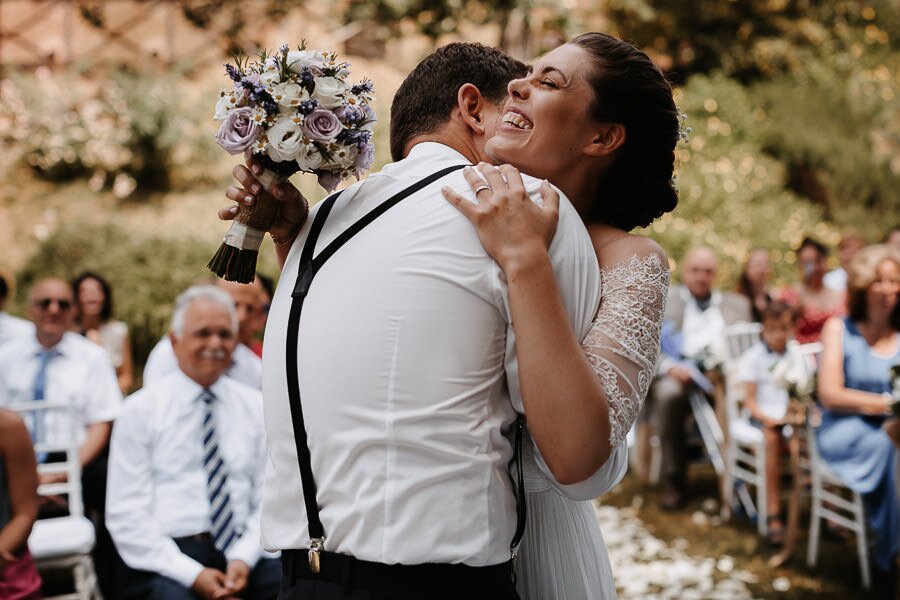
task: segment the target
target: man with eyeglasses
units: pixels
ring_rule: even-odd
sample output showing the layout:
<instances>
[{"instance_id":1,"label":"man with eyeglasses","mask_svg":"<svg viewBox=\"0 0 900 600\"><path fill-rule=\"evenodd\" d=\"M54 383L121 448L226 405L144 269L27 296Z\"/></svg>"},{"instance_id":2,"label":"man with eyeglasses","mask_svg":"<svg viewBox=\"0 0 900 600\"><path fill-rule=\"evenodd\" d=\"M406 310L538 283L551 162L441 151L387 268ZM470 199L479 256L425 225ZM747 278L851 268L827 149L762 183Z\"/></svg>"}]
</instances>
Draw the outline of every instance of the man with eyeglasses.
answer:
<instances>
[{"instance_id":1,"label":"man with eyeglasses","mask_svg":"<svg viewBox=\"0 0 900 600\"><path fill-rule=\"evenodd\" d=\"M34 401L63 401L72 404L77 422L73 428L65 417L54 413L46 414L28 423L34 441L53 442L67 439L74 430L82 472L82 486L86 513L102 523L106 480L106 453L113 421L119 413L122 397L111 361L102 347L71 331L75 308L71 288L65 281L55 278L39 280L32 288L29 298L28 315L34 324L34 333L0 347L0 405ZM42 516L54 516L65 511L65 507L47 503L42 509ZM65 472L41 475L41 484L65 481ZM98 548L103 546L104 530L98 533ZM52 461L58 458L52 455L37 457L44 461Z\"/></svg>"}]
</instances>

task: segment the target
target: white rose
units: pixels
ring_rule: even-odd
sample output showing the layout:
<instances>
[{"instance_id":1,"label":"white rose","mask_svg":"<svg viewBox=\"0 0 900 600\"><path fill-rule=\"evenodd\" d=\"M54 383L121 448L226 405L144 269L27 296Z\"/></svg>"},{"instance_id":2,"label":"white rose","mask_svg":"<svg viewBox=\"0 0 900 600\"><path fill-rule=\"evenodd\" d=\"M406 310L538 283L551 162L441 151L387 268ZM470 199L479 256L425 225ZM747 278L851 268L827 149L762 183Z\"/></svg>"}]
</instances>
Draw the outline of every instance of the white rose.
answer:
<instances>
[{"instance_id":1,"label":"white rose","mask_svg":"<svg viewBox=\"0 0 900 600\"><path fill-rule=\"evenodd\" d=\"M297 107L301 102L309 99L309 94L305 89L298 84L291 82L278 83L272 87L271 94L274 100L282 107Z\"/></svg>"},{"instance_id":2,"label":"white rose","mask_svg":"<svg viewBox=\"0 0 900 600\"><path fill-rule=\"evenodd\" d=\"M331 109L337 108L343 104L343 97L349 88L344 81L333 77L321 77L315 79L315 85L312 96L314 99L318 100L321 106Z\"/></svg>"},{"instance_id":3,"label":"white rose","mask_svg":"<svg viewBox=\"0 0 900 600\"><path fill-rule=\"evenodd\" d=\"M323 158L317 148L311 143L307 144L302 144L298 155L296 161L301 171L312 171L319 168L322 164Z\"/></svg>"},{"instance_id":4,"label":"white rose","mask_svg":"<svg viewBox=\"0 0 900 600\"><path fill-rule=\"evenodd\" d=\"M237 98L234 92L229 90L222 90L220 97L216 104L214 118L216 120L223 120L227 117L227 113L238 106Z\"/></svg>"},{"instance_id":5,"label":"white rose","mask_svg":"<svg viewBox=\"0 0 900 600\"><path fill-rule=\"evenodd\" d=\"M323 67L325 56L321 51L309 50L297 50L288 52L287 57L287 64L289 69L297 73L301 72L303 67Z\"/></svg>"},{"instance_id":6,"label":"white rose","mask_svg":"<svg viewBox=\"0 0 900 600\"><path fill-rule=\"evenodd\" d=\"M259 82L268 87L276 86L281 80L280 71L276 67L269 65L264 72L259 75Z\"/></svg>"},{"instance_id":7,"label":"white rose","mask_svg":"<svg viewBox=\"0 0 900 600\"><path fill-rule=\"evenodd\" d=\"M267 132L268 142L268 156L276 161L289 161L297 159L298 155L303 144L303 136L299 125L294 119L288 118L282 118L275 123Z\"/></svg>"}]
</instances>

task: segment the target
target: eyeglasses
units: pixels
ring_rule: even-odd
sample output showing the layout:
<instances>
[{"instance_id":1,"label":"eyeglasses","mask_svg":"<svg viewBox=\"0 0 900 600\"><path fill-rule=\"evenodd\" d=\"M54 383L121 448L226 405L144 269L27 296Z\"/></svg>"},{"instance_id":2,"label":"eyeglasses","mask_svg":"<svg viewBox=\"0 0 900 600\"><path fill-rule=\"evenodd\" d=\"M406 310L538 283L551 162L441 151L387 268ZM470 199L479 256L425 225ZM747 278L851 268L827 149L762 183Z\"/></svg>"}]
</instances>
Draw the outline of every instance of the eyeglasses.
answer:
<instances>
[{"instance_id":1,"label":"eyeglasses","mask_svg":"<svg viewBox=\"0 0 900 600\"><path fill-rule=\"evenodd\" d=\"M34 300L34 304L42 310L48 310L52 303L56 303L61 311L68 311L72 306L72 302L66 299L46 298Z\"/></svg>"}]
</instances>

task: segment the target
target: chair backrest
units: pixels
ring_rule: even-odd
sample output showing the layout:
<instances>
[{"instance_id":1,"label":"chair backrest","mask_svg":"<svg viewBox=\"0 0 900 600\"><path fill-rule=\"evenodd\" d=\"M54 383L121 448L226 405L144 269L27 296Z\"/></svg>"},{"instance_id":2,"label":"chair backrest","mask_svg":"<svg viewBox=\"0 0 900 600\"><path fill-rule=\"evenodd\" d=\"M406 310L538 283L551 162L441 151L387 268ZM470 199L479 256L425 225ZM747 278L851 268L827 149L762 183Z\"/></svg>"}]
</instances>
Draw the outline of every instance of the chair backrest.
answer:
<instances>
[{"instance_id":1,"label":"chair backrest","mask_svg":"<svg viewBox=\"0 0 900 600\"><path fill-rule=\"evenodd\" d=\"M739 322L726 327L724 331L724 335L726 350L726 360L731 361L736 360L759 340L762 329L762 324L753 322Z\"/></svg>"},{"instance_id":2,"label":"chair backrest","mask_svg":"<svg viewBox=\"0 0 900 600\"><path fill-rule=\"evenodd\" d=\"M53 462L38 462L38 474L66 473L66 481L59 483L41 484L38 488L38 494L45 497L66 495L69 513L74 516L83 516L84 512L82 498L81 475L76 428L78 424L74 407L70 402L46 400L13 403L7 407L17 412L30 427L38 420L44 420L53 413L63 426L54 428L54 435L47 440L42 440L34 444L35 453L40 457L52 454L62 457L62 460Z\"/></svg>"},{"instance_id":3,"label":"chair backrest","mask_svg":"<svg viewBox=\"0 0 900 600\"><path fill-rule=\"evenodd\" d=\"M725 327L724 336L726 356L724 366L726 416L728 423L739 417L739 404L743 397L743 389L737 381L737 370L740 357L759 340L762 327L760 323L741 322Z\"/></svg>"}]
</instances>

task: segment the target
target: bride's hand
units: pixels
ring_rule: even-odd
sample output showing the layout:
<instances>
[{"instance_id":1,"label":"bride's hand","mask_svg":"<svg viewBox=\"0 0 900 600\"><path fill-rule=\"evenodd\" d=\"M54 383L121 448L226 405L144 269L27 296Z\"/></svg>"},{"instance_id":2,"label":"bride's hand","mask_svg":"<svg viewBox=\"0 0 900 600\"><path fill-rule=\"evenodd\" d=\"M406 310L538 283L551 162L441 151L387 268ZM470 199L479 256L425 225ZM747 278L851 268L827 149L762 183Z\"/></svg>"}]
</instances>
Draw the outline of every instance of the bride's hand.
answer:
<instances>
[{"instance_id":1,"label":"bride's hand","mask_svg":"<svg viewBox=\"0 0 900 600\"><path fill-rule=\"evenodd\" d=\"M308 203L301 193L288 180L272 186L271 194L279 203L278 215L269 230L275 244L290 244L296 238L308 215L309 209ZM253 175L262 173L261 167L251 156L247 166L237 164L231 173L241 186L230 186L224 195L240 205L252 206L258 197L269 193ZM238 212L238 206L234 205L218 210L218 217L223 220L233 220Z\"/></svg>"},{"instance_id":2,"label":"bride's hand","mask_svg":"<svg viewBox=\"0 0 900 600\"><path fill-rule=\"evenodd\" d=\"M559 195L545 180L539 189L544 205L539 205L532 201L525 189L521 175L517 169L509 165L494 166L480 162L476 169L467 166L463 172L479 203L475 204L446 186L442 190L443 196L472 222L485 249L505 272L519 264L526 263L537 256L546 256L558 222Z\"/></svg>"}]
</instances>

